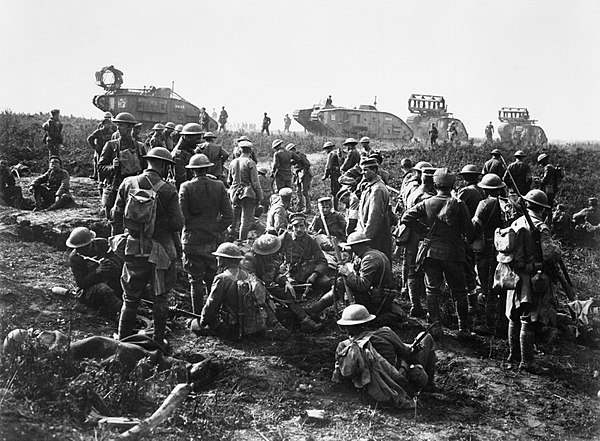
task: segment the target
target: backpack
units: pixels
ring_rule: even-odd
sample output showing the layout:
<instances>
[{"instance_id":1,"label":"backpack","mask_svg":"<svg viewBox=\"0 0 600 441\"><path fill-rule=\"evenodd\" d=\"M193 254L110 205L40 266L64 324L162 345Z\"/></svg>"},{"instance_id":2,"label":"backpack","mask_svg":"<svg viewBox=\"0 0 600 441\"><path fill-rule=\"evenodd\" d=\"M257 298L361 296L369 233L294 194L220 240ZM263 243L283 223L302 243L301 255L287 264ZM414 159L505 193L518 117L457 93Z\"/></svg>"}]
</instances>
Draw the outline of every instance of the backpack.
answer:
<instances>
[{"instance_id":1,"label":"backpack","mask_svg":"<svg viewBox=\"0 0 600 441\"><path fill-rule=\"evenodd\" d=\"M158 192L165 183L162 179L154 186L146 175L145 177L152 186L152 189L143 189L139 187L138 177L131 179L132 187L129 192L125 206L124 213L124 221L127 227L132 226L134 230L139 230L140 235L140 239L152 237L154 232L158 197Z\"/></svg>"},{"instance_id":2,"label":"backpack","mask_svg":"<svg viewBox=\"0 0 600 441\"><path fill-rule=\"evenodd\" d=\"M253 274L249 273L247 279L237 281L237 288L239 299L239 311L244 313L239 314L238 321L239 332L238 336L240 337L261 332L266 329L266 321L267 315L265 309L266 293L266 289L263 283Z\"/></svg>"},{"instance_id":3,"label":"backpack","mask_svg":"<svg viewBox=\"0 0 600 441\"><path fill-rule=\"evenodd\" d=\"M502 228L497 228L495 232L494 239L494 245L497 251L506 256L514 255L516 238L516 233L512 227ZM504 262L507 262L511 260L504 259Z\"/></svg>"}]
</instances>

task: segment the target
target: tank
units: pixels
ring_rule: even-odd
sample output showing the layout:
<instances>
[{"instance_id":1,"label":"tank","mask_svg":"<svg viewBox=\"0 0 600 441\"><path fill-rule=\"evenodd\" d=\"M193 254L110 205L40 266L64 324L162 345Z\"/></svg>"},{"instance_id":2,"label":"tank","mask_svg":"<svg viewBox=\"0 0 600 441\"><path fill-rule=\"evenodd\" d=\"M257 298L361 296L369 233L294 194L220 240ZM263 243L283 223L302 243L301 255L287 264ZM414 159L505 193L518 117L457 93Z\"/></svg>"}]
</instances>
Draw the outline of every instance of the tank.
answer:
<instances>
[{"instance_id":1,"label":"tank","mask_svg":"<svg viewBox=\"0 0 600 441\"><path fill-rule=\"evenodd\" d=\"M388 112L378 111L375 105L361 105L357 108L348 108L317 104L310 108L293 111L293 118L309 132L317 135L337 137L358 137L367 136L374 139L381 139L407 141L412 139L413 133L409 126L400 118Z\"/></svg>"},{"instance_id":2,"label":"tank","mask_svg":"<svg viewBox=\"0 0 600 441\"><path fill-rule=\"evenodd\" d=\"M546 147L548 142L546 135L543 129L535 124L536 120L531 119L527 108L507 107L502 107L498 112L498 118L501 122L497 129L499 136L503 142L509 142L521 146L527 146Z\"/></svg>"},{"instance_id":3,"label":"tank","mask_svg":"<svg viewBox=\"0 0 600 441\"><path fill-rule=\"evenodd\" d=\"M192 104L176 93L170 88L157 88L153 86L141 89L122 88L124 74L113 66L107 66L95 73L96 84L105 90L105 94L93 96L93 105L104 112L110 112L115 115L121 112L128 112L134 115L138 121L143 124L143 130L149 130L156 123L172 122L176 124L185 124L189 122L199 122L200 108ZM219 124L208 115L208 130L213 132L217 130Z\"/></svg>"},{"instance_id":4,"label":"tank","mask_svg":"<svg viewBox=\"0 0 600 441\"><path fill-rule=\"evenodd\" d=\"M448 129L452 123L456 129L457 134L454 140L463 141L468 140L468 133L463 123L447 111L447 106L443 96L416 94L412 94L408 101L408 109L412 114L406 119L407 123L414 132L414 137L420 141L425 141L429 139L429 131L433 122L438 130L438 141L445 141L449 139Z\"/></svg>"}]
</instances>

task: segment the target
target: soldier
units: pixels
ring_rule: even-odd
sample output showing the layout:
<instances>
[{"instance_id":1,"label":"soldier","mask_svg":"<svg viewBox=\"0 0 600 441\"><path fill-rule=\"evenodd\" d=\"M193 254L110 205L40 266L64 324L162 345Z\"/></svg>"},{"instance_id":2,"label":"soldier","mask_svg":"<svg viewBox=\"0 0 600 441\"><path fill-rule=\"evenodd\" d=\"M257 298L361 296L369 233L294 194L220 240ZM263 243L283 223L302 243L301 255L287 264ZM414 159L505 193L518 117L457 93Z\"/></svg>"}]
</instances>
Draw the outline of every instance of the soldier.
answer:
<instances>
[{"instance_id":1,"label":"soldier","mask_svg":"<svg viewBox=\"0 0 600 441\"><path fill-rule=\"evenodd\" d=\"M374 150L369 154L368 158L372 158L376 160L378 164L378 174L381 178L385 185L388 186L390 182L390 177L389 172L382 168L383 159L383 154L378 150Z\"/></svg>"},{"instance_id":2,"label":"soldier","mask_svg":"<svg viewBox=\"0 0 600 441\"><path fill-rule=\"evenodd\" d=\"M370 138L365 136L361 138L359 142L361 146L362 149L360 153L362 157L369 157L372 152L372 150L370 144Z\"/></svg>"},{"instance_id":3,"label":"soldier","mask_svg":"<svg viewBox=\"0 0 600 441\"><path fill-rule=\"evenodd\" d=\"M289 133L290 131L290 126L292 121L288 114L285 114L284 121L284 133Z\"/></svg>"},{"instance_id":4,"label":"soldier","mask_svg":"<svg viewBox=\"0 0 600 441\"><path fill-rule=\"evenodd\" d=\"M335 210L339 209L337 195L340 189L340 185L338 180L340 176L340 160L334 143L327 141L324 144L322 149L326 151L327 157L325 168L325 172L321 180L325 181L328 177L330 180L330 189L333 200Z\"/></svg>"},{"instance_id":5,"label":"soldier","mask_svg":"<svg viewBox=\"0 0 600 441\"><path fill-rule=\"evenodd\" d=\"M96 234L85 227L77 227L71 233L66 242L66 246L72 249L69 258L69 264L77 286L77 299L84 304L95 309L102 308L108 317L116 318L122 307L122 290L120 279L123 262L110 249L108 240L104 238L96 238Z\"/></svg>"},{"instance_id":6,"label":"soldier","mask_svg":"<svg viewBox=\"0 0 600 441\"><path fill-rule=\"evenodd\" d=\"M479 202L472 219L474 229L475 239L472 245L483 297L484 297L485 325L475 327L475 332L483 334L491 334L495 332L497 336L505 335L506 326L502 317L506 300L505 293L498 288L493 288L494 275L498 264L496 258L497 253L494 244L494 235L497 228L504 228L504 223L500 199L506 185L499 176L490 173L485 175L477 185L485 192L486 198Z\"/></svg>"},{"instance_id":7,"label":"soldier","mask_svg":"<svg viewBox=\"0 0 600 441\"><path fill-rule=\"evenodd\" d=\"M412 192L416 190L420 186L422 182L422 174L423 170L433 168L430 162L420 161L406 174L404 178L402 183L400 196L403 203L404 207L408 207L408 201Z\"/></svg>"},{"instance_id":8,"label":"soldier","mask_svg":"<svg viewBox=\"0 0 600 441\"><path fill-rule=\"evenodd\" d=\"M271 119L272 118L268 117L267 112L265 112L263 117L262 124L261 133L262 135L265 131L267 135L270 135L269 127L271 123Z\"/></svg>"},{"instance_id":9,"label":"soldier","mask_svg":"<svg viewBox=\"0 0 600 441\"><path fill-rule=\"evenodd\" d=\"M283 141L279 139L272 141L272 149L274 150L273 159L271 170L271 175L275 180L275 186L277 191L283 188L292 188L292 176L291 165L292 157L297 155L283 148Z\"/></svg>"},{"instance_id":10,"label":"soldier","mask_svg":"<svg viewBox=\"0 0 600 441\"><path fill-rule=\"evenodd\" d=\"M229 180L230 187L229 192L233 208L233 220L232 229L234 232L239 229L239 240L246 240L254 218L255 207L263 197L262 191L255 162L251 160L252 144L248 141L243 141L239 143L242 153L240 157L233 160L230 165Z\"/></svg>"},{"instance_id":11,"label":"soldier","mask_svg":"<svg viewBox=\"0 0 600 441\"><path fill-rule=\"evenodd\" d=\"M589 197L588 200L588 206L577 213L573 215L573 223L578 224L588 223L592 226L596 226L600 225L600 209L598 203L598 199L595 197Z\"/></svg>"},{"instance_id":12,"label":"soldier","mask_svg":"<svg viewBox=\"0 0 600 441\"><path fill-rule=\"evenodd\" d=\"M118 189L125 178L138 175L145 167L146 163L144 158L145 150L143 144L137 141L132 138L132 130L137 122L131 113L123 112L117 115L113 120L117 127L118 137L106 143L103 148L98 164L99 172L99 176L102 181L102 197L101 204L105 211L106 218L112 224L111 211L115 202Z\"/></svg>"},{"instance_id":13,"label":"soldier","mask_svg":"<svg viewBox=\"0 0 600 441\"><path fill-rule=\"evenodd\" d=\"M361 157L360 153L356 149L356 145L359 143L353 138L347 138L343 144L347 148L347 153L343 163L341 167L341 171L345 172L352 168L360 164Z\"/></svg>"},{"instance_id":14,"label":"soldier","mask_svg":"<svg viewBox=\"0 0 600 441\"><path fill-rule=\"evenodd\" d=\"M206 111L206 108L202 107L200 111L199 118L199 123L203 132L208 132L209 128L209 116Z\"/></svg>"},{"instance_id":15,"label":"soldier","mask_svg":"<svg viewBox=\"0 0 600 441\"><path fill-rule=\"evenodd\" d=\"M287 229L289 221L289 216L288 211L290 207L293 193L292 188L283 188L278 191L277 199L273 202L273 200L267 215L266 228L266 232L270 234L279 235L283 233Z\"/></svg>"},{"instance_id":16,"label":"soldier","mask_svg":"<svg viewBox=\"0 0 600 441\"><path fill-rule=\"evenodd\" d=\"M355 231L358 224L358 213L360 205L360 193L358 190L358 186L361 176L357 169L353 168L339 178L339 182L342 186L336 197L346 206L346 235L348 235Z\"/></svg>"},{"instance_id":17,"label":"soldier","mask_svg":"<svg viewBox=\"0 0 600 441\"><path fill-rule=\"evenodd\" d=\"M499 149L493 149L490 153L492 158L487 161L484 165L482 171L482 175L489 174L495 174L501 178L505 175L506 169L501 159L502 154Z\"/></svg>"},{"instance_id":18,"label":"soldier","mask_svg":"<svg viewBox=\"0 0 600 441\"><path fill-rule=\"evenodd\" d=\"M448 127L447 132L447 136L449 143L453 143L458 140L458 132L456 126L456 122L452 121Z\"/></svg>"},{"instance_id":19,"label":"soldier","mask_svg":"<svg viewBox=\"0 0 600 441\"><path fill-rule=\"evenodd\" d=\"M286 146L286 150L292 153L291 163L293 167L294 178L298 199L296 211L304 211L305 214L312 214L310 192L311 183L313 176L310 168L311 164L305 153L297 151L296 144L290 143Z\"/></svg>"},{"instance_id":20,"label":"soldier","mask_svg":"<svg viewBox=\"0 0 600 441\"><path fill-rule=\"evenodd\" d=\"M218 120L219 124L219 129L217 130L225 132L226 130L226 126L228 119L228 114L224 106L222 106L222 110L220 112Z\"/></svg>"},{"instance_id":21,"label":"soldier","mask_svg":"<svg viewBox=\"0 0 600 441\"><path fill-rule=\"evenodd\" d=\"M433 148L437 146L437 140L439 135L437 127L436 128L435 123L431 123L431 126L429 130L430 147Z\"/></svg>"},{"instance_id":22,"label":"soldier","mask_svg":"<svg viewBox=\"0 0 600 441\"><path fill-rule=\"evenodd\" d=\"M112 125L112 120L113 116L111 112L107 111L108 112L105 112L103 116L103 120L99 123L98 122L97 129L101 129L105 122L108 122L110 125L111 133L115 131L116 131L116 127L113 123Z\"/></svg>"},{"instance_id":23,"label":"soldier","mask_svg":"<svg viewBox=\"0 0 600 441\"><path fill-rule=\"evenodd\" d=\"M325 107L331 107L332 105L332 98L330 94L326 100L325 105Z\"/></svg>"},{"instance_id":24,"label":"soldier","mask_svg":"<svg viewBox=\"0 0 600 441\"><path fill-rule=\"evenodd\" d=\"M567 214L565 205L561 204L557 204L556 208L553 213L552 218L552 230L555 235L560 239L564 239L568 238L571 232L572 228L572 221L571 217Z\"/></svg>"},{"instance_id":25,"label":"soldier","mask_svg":"<svg viewBox=\"0 0 600 441\"><path fill-rule=\"evenodd\" d=\"M175 163L173 169L176 188L179 190L183 182L188 181L194 176L193 169L187 167L191 159L194 154L194 150L199 143L202 137L202 131L199 123L188 123L182 128L179 140L172 152L173 159Z\"/></svg>"},{"instance_id":26,"label":"soldier","mask_svg":"<svg viewBox=\"0 0 600 441\"><path fill-rule=\"evenodd\" d=\"M318 200L318 204L320 208L319 212L313 219L308 229L318 235L324 235L328 229L330 235L340 240L346 240L346 223L343 216L336 211L332 211L331 197L323 197ZM328 228L326 230L323 224L323 221L320 215L321 210Z\"/></svg>"},{"instance_id":27,"label":"soldier","mask_svg":"<svg viewBox=\"0 0 600 441\"><path fill-rule=\"evenodd\" d=\"M526 194L530 189L532 182L532 173L528 164L522 160L527 156L523 151L519 150L514 153L515 159L513 163L509 164L507 170L504 174L503 179L508 188L513 188L516 183L518 193L522 195ZM512 174L512 180L510 177Z\"/></svg>"},{"instance_id":28,"label":"soldier","mask_svg":"<svg viewBox=\"0 0 600 441\"><path fill-rule=\"evenodd\" d=\"M98 164L102 150L105 144L110 141L113 134L111 119L104 119L99 125L99 127L93 133L88 136L87 141L94 151L93 158L93 171L90 178L98 181L99 177Z\"/></svg>"},{"instance_id":29,"label":"soldier","mask_svg":"<svg viewBox=\"0 0 600 441\"><path fill-rule=\"evenodd\" d=\"M171 137L173 145L176 146L181 136L181 133L184 127L182 124L176 124L175 128L171 134Z\"/></svg>"},{"instance_id":30,"label":"soldier","mask_svg":"<svg viewBox=\"0 0 600 441\"><path fill-rule=\"evenodd\" d=\"M488 125L485 128L485 132L486 142L491 143L492 143L493 139L494 128L491 120Z\"/></svg>"},{"instance_id":31,"label":"soldier","mask_svg":"<svg viewBox=\"0 0 600 441\"><path fill-rule=\"evenodd\" d=\"M543 153L537 157L538 164L543 167L543 174L540 179L543 191L548 196L548 205L553 206L554 198L558 191L558 186L560 179L560 173L553 165L549 163L549 154Z\"/></svg>"},{"instance_id":32,"label":"soldier","mask_svg":"<svg viewBox=\"0 0 600 441\"><path fill-rule=\"evenodd\" d=\"M190 285L190 293L193 312L197 315L201 312L207 288L211 286L217 271L216 261L212 253L217 248L217 237L231 225L233 214L226 188L221 181L207 175L207 171L212 165L204 154L196 154L190 160L186 168L192 171L194 175L193 179L182 183L179 192L179 200L185 221L182 234L183 256L184 269L188 274ZM185 126L191 125L198 126L198 124L192 123Z\"/></svg>"},{"instance_id":33,"label":"soldier","mask_svg":"<svg viewBox=\"0 0 600 441\"><path fill-rule=\"evenodd\" d=\"M175 260L177 256L176 246L174 241L175 233L180 232L184 225L184 219L179 202L176 188L164 180L167 176L169 167L173 164L171 153L166 149L161 147L154 147L144 157L147 161L148 167L139 175L125 178L119 188L113 212L114 228L117 233L125 232L120 238L122 243L117 249L123 249L125 261L121 278L124 295L124 302L121 312L118 334L120 341L132 334L140 301L148 283L152 286L153 298L154 340L163 344L165 335L168 312L167 305L167 297L176 280ZM131 219L131 213L127 212L125 204L129 202L130 194L142 189L156 191L155 213L147 225ZM151 225L154 220L153 231Z\"/></svg>"},{"instance_id":34,"label":"soldier","mask_svg":"<svg viewBox=\"0 0 600 441\"><path fill-rule=\"evenodd\" d=\"M150 136L146 139L145 144L147 150L148 150L154 147L166 147L164 132L166 127L160 123L155 123L151 130L152 132Z\"/></svg>"},{"instance_id":35,"label":"soldier","mask_svg":"<svg viewBox=\"0 0 600 441\"><path fill-rule=\"evenodd\" d=\"M556 301L554 298L556 281L549 268L560 260L561 250L557 242L553 241L549 229L542 221L544 211L550 208L545 193L540 190L531 190L524 196L528 217L525 214L512 223L511 228L516 234L511 267L519 277L516 288L507 290L507 316L509 320L509 355L507 361L511 363L519 363L519 369L536 374L546 374L550 371L534 362L534 345L536 328L548 322L552 304Z\"/></svg>"},{"instance_id":36,"label":"soldier","mask_svg":"<svg viewBox=\"0 0 600 441\"><path fill-rule=\"evenodd\" d=\"M22 190L20 186L16 185L15 177L8 168L8 164L6 160L2 159L0 162L0 205L3 205L18 208L22 208L23 202Z\"/></svg>"},{"instance_id":37,"label":"soldier","mask_svg":"<svg viewBox=\"0 0 600 441\"><path fill-rule=\"evenodd\" d=\"M165 129L163 135L165 146L169 151L172 151L175 145L172 136L175 130L176 125L172 122L167 122L165 125Z\"/></svg>"},{"instance_id":38,"label":"soldier","mask_svg":"<svg viewBox=\"0 0 600 441\"><path fill-rule=\"evenodd\" d=\"M458 338L470 337L470 318L468 312L467 291L464 268L465 262L465 250L464 235L470 242L473 235L473 226L465 203L452 197L451 192L457 178L445 168L436 169L433 179L437 194L414 206L404 213L401 222L428 240L421 249L415 265L424 269L427 296L428 318L430 323L440 323L440 297L445 278L455 302L459 325ZM441 323L432 329L433 338L442 336Z\"/></svg>"},{"instance_id":39,"label":"soldier","mask_svg":"<svg viewBox=\"0 0 600 441\"><path fill-rule=\"evenodd\" d=\"M138 142L144 144L142 143L141 134L143 123L142 123L137 122L133 127L131 131L131 135L132 139ZM118 131L117 131L112 134L118 136L116 137L113 136L113 140L121 136L120 135Z\"/></svg>"},{"instance_id":40,"label":"soldier","mask_svg":"<svg viewBox=\"0 0 600 441\"><path fill-rule=\"evenodd\" d=\"M51 156L49 162L49 170L45 173L32 181L29 187L29 192L33 194L35 201L35 206L34 211L40 211L45 209L50 210L72 207L75 203L70 192L70 178L68 172L62 168L62 160L56 156Z\"/></svg>"},{"instance_id":41,"label":"soldier","mask_svg":"<svg viewBox=\"0 0 600 441\"><path fill-rule=\"evenodd\" d=\"M390 211L390 199L389 192L381 178L377 173L378 165L376 160L367 158L360 162L361 165L363 178L363 186L360 198L357 229L365 234L371 241L371 245L376 249L381 251L391 260L392 249L391 226L389 213Z\"/></svg>"},{"instance_id":42,"label":"soldier","mask_svg":"<svg viewBox=\"0 0 600 441\"><path fill-rule=\"evenodd\" d=\"M261 187L263 198L259 202L260 206L262 207L261 214L269 211L270 204L270 200L273 193L272 182L268 176L269 170L266 166L262 166L257 168L259 182Z\"/></svg>"},{"instance_id":43,"label":"soldier","mask_svg":"<svg viewBox=\"0 0 600 441\"><path fill-rule=\"evenodd\" d=\"M60 109L52 109L50 118L41 126L45 132L43 137L43 141L47 146L49 152L49 156L55 156L60 157L60 149L63 144L63 138L62 133L63 125L60 119Z\"/></svg>"},{"instance_id":44,"label":"soldier","mask_svg":"<svg viewBox=\"0 0 600 441\"><path fill-rule=\"evenodd\" d=\"M305 283L310 284L312 289L322 292L328 288L330 284L330 280L326 273L328 267L326 259L321 249L316 241L311 237L307 233L306 215L302 213L295 213L291 215L290 223L292 227L292 232L285 232L282 236L282 253L284 257L284 265L288 271L290 278L297 283Z\"/></svg>"},{"instance_id":45,"label":"soldier","mask_svg":"<svg viewBox=\"0 0 600 441\"><path fill-rule=\"evenodd\" d=\"M203 136L204 142L195 149L196 154L205 154L213 165L207 172L219 179L224 183L227 182L223 172L224 165L230 154L226 152L221 145L219 145L214 142L217 137L211 132L206 132Z\"/></svg>"}]
</instances>

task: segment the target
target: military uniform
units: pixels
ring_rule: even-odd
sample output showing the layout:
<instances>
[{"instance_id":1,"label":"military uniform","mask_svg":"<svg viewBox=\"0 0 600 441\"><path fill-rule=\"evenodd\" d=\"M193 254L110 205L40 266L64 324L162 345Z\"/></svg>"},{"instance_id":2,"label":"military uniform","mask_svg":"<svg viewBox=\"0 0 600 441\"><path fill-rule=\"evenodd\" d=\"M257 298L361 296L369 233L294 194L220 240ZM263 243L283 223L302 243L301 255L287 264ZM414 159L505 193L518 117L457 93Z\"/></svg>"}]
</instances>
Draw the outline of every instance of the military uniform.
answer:
<instances>
[{"instance_id":1,"label":"military uniform","mask_svg":"<svg viewBox=\"0 0 600 441\"><path fill-rule=\"evenodd\" d=\"M294 151L292 156L291 163L293 167L295 179L294 179L296 186L298 198L298 202L297 211L305 211L307 214L311 212L310 188L313 175L310 169L311 164L306 155L302 152L296 152Z\"/></svg>"},{"instance_id":2,"label":"military uniform","mask_svg":"<svg viewBox=\"0 0 600 441\"><path fill-rule=\"evenodd\" d=\"M5 205L20 208L23 200L21 187L16 185L15 178L6 165L0 165L0 205Z\"/></svg>"},{"instance_id":3,"label":"military uniform","mask_svg":"<svg viewBox=\"0 0 600 441\"><path fill-rule=\"evenodd\" d=\"M195 148L195 144L186 142L182 136L172 152L173 158L175 164L173 167L173 171L176 189L177 187L178 191L183 183L192 179L194 175L192 169L186 168L190 160L194 153L193 152Z\"/></svg>"},{"instance_id":4,"label":"military uniform","mask_svg":"<svg viewBox=\"0 0 600 441\"><path fill-rule=\"evenodd\" d=\"M49 156L60 156L60 148L63 143L63 137L62 135L63 123L51 116L42 126L45 132L43 140L47 145L49 152Z\"/></svg>"},{"instance_id":5,"label":"military uniform","mask_svg":"<svg viewBox=\"0 0 600 441\"><path fill-rule=\"evenodd\" d=\"M263 118L261 132L261 134L265 132L268 134L266 135L270 135L269 127L271 123L271 118L266 115Z\"/></svg>"},{"instance_id":6,"label":"military uniform","mask_svg":"<svg viewBox=\"0 0 600 441\"><path fill-rule=\"evenodd\" d=\"M338 204L337 195L340 189L340 185L338 180L340 176L340 160L338 155L336 149L332 149L327 155L327 159L325 167L325 174L324 178L330 178L330 188L331 194L334 199L334 209L337 210L338 208Z\"/></svg>"},{"instance_id":7,"label":"military uniform","mask_svg":"<svg viewBox=\"0 0 600 441\"><path fill-rule=\"evenodd\" d=\"M279 234L287 229L289 222L289 215L288 211L285 207L279 196L277 196L277 200L272 204L267 215L266 231L273 234Z\"/></svg>"},{"instance_id":8,"label":"military uniform","mask_svg":"<svg viewBox=\"0 0 600 441\"><path fill-rule=\"evenodd\" d=\"M262 192L263 197L260 201L260 205L264 207L265 212L269 210L270 204L270 199L273 192L271 181L264 173L259 173L258 176L259 181Z\"/></svg>"},{"instance_id":9,"label":"military uniform","mask_svg":"<svg viewBox=\"0 0 600 441\"><path fill-rule=\"evenodd\" d=\"M508 168L504 175L503 179L506 184L509 188L514 188L513 182L509 175L509 171L512 176L520 194L525 195L530 189L532 181L532 173L529 165L521 161L516 160L516 161L508 165Z\"/></svg>"},{"instance_id":10,"label":"military uniform","mask_svg":"<svg viewBox=\"0 0 600 441\"><path fill-rule=\"evenodd\" d=\"M346 238L346 223L344 217L339 213L335 211L331 211L328 213L324 214L325 220L327 224L329 232L332 236L338 238L336 239L345 240ZM312 222L309 227L310 230L316 233L318 232L325 233L325 230L322 219L320 215L315 216Z\"/></svg>"},{"instance_id":11,"label":"military uniform","mask_svg":"<svg viewBox=\"0 0 600 441\"><path fill-rule=\"evenodd\" d=\"M73 204L74 202L70 192L70 178L68 172L62 168L57 170L49 169L47 172L33 180L30 185L33 189L33 193L35 200L35 205L38 210L43 208L58 209L66 207Z\"/></svg>"},{"instance_id":12,"label":"military uniform","mask_svg":"<svg viewBox=\"0 0 600 441\"><path fill-rule=\"evenodd\" d=\"M555 167L551 164L546 164L544 167L542 177L540 178L541 188L548 197L548 203L552 208L554 199L558 189L558 180L557 171Z\"/></svg>"},{"instance_id":13,"label":"military uniform","mask_svg":"<svg viewBox=\"0 0 600 441\"><path fill-rule=\"evenodd\" d=\"M506 172L506 168L501 160L497 158L493 157L487 161L486 161L482 169L482 175L493 173L500 177L504 176L505 172Z\"/></svg>"},{"instance_id":14,"label":"military uniform","mask_svg":"<svg viewBox=\"0 0 600 441\"><path fill-rule=\"evenodd\" d=\"M458 193L458 198L464 202L468 209L470 219L474 216L480 201L486 198L485 192L474 183L460 189ZM476 299L475 290L477 286L477 275L475 271L475 257L471 248L468 244L465 248L466 263L465 270L465 274L467 283L467 287L470 293L469 298L470 305L473 310L476 308Z\"/></svg>"},{"instance_id":15,"label":"military uniform","mask_svg":"<svg viewBox=\"0 0 600 441\"><path fill-rule=\"evenodd\" d=\"M198 176L189 181L182 183L179 193L179 199L185 222L182 235L184 269L188 272L188 276L190 281L194 312L198 314L201 310L203 297L206 292L206 287L210 287L217 271L216 260L212 253L217 247L216 242L219 234L226 230L233 220L233 214L226 188L222 182L212 177L204 176Z\"/></svg>"},{"instance_id":16,"label":"military uniform","mask_svg":"<svg viewBox=\"0 0 600 441\"><path fill-rule=\"evenodd\" d=\"M105 144L110 141L113 133L111 129L111 125L102 125L100 128L96 129L93 133L88 136L87 140L90 145L94 151L93 160L93 174L94 179L98 179L98 162L100 158L100 155Z\"/></svg>"},{"instance_id":17,"label":"military uniform","mask_svg":"<svg viewBox=\"0 0 600 441\"><path fill-rule=\"evenodd\" d=\"M391 309L392 298L384 296L384 288L390 287L392 280L392 276L391 263L385 254L378 250L374 249L367 249L363 255L355 258L353 263L354 271L345 277L346 286L353 296L356 303L364 305L371 313L375 314L379 312L383 314ZM341 293L345 287L340 287L337 291Z\"/></svg>"},{"instance_id":18,"label":"military uniform","mask_svg":"<svg viewBox=\"0 0 600 441\"><path fill-rule=\"evenodd\" d=\"M272 174L275 179L276 191L286 187L292 189L292 179L291 162L293 153L283 148L279 148L273 155Z\"/></svg>"},{"instance_id":19,"label":"military uniform","mask_svg":"<svg viewBox=\"0 0 600 441\"><path fill-rule=\"evenodd\" d=\"M256 163L246 156L242 156L233 160L230 165L230 174L229 172L230 187L234 216L232 227L235 232L239 228L239 240L246 240L254 218L255 207L259 201L263 198L261 186L259 181Z\"/></svg>"},{"instance_id":20,"label":"military uniform","mask_svg":"<svg viewBox=\"0 0 600 441\"><path fill-rule=\"evenodd\" d=\"M325 274L328 268L327 261L320 247L316 241L307 234L299 236L294 233L287 232L283 235L282 242L281 253L284 258L284 264L288 268L290 277L295 281L299 283L306 283L308 278L314 273L318 274L317 280L315 281L314 286L320 288L326 288L329 283L329 279Z\"/></svg>"},{"instance_id":21,"label":"military uniform","mask_svg":"<svg viewBox=\"0 0 600 441\"><path fill-rule=\"evenodd\" d=\"M211 142L204 142L195 149L195 153L197 154L201 153L207 156L210 162L212 162L214 165L208 168L208 173L214 176L223 181L224 181L223 165L230 155L219 145L215 143Z\"/></svg>"},{"instance_id":22,"label":"military uniform","mask_svg":"<svg viewBox=\"0 0 600 441\"><path fill-rule=\"evenodd\" d=\"M380 177L376 176L373 181L364 183L361 195L358 216L358 229L362 231L371 241L372 247L381 251L391 260L392 248L391 226L389 215L389 207L390 201L389 192Z\"/></svg>"},{"instance_id":23,"label":"military uniform","mask_svg":"<svg viewBox=\"0 0 600 441\"><path fill-rule=\"evenodd\" d=\"M349 170L359 164L361 159L361 155L360 154L356 148L351 148L353 149L348 150L346 156L346 157L341 167L341 172L345 172Z\"/></svg>"}]
</instances>

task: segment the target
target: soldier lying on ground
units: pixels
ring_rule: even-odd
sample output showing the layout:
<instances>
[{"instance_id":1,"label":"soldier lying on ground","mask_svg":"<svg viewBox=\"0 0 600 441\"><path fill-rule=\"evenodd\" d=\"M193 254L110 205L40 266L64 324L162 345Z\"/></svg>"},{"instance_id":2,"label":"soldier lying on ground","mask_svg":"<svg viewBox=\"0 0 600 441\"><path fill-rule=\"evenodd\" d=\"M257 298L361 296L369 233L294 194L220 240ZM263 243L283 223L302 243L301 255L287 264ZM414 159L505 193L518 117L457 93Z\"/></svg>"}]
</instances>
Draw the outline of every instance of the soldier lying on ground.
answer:
<instances>
[{"instance_id":1,"label":"soldier lying on ground","mask_svg":"<svg viewBox=\"0 0 600 441\"><path fill-rule=\"evenodd\" d=\"M435 366L437 358L434 349L434 340L429 334L416 336L418 344L411 346L405 344L388 326L370 331L366 325L377 317L369 312L364 306L355 304L345 308L338 323L348 333L349 338L338 344L335 355L336 362L332 377L333 382L340 383L344 378L351 379L357 389L365 389L368 395L378 402L392 405L400 409L411 409L415 407L410 396L414 396L419 390L435 390Z\"/></svg>"},{"instance_id":2,"label":"soldier lying on ground","mask_svg":"<svg viewBox=\"0 0 600 441\"><path fill-rule=\"evenodd\" d=\"M35 206L34 211L39 211L44 209L51 210L72 207L75 203L70 193L70 178L68 172L62 168L62 160L57 156L51 156L49 162L49 170L45 173L32 181L29 188L29 192L32 193L35 199Z\"/></svg>"}]
</instances>

